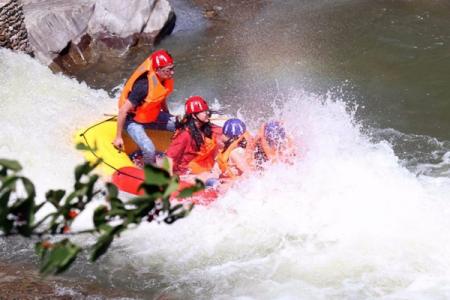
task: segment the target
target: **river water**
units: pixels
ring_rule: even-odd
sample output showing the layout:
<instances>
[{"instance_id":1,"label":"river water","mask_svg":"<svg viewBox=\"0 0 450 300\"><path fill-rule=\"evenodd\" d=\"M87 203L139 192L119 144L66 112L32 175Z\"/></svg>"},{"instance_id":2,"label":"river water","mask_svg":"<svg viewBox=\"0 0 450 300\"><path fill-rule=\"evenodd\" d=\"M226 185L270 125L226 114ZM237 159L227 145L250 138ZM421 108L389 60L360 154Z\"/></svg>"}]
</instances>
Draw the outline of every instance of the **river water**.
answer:
<instances>
[{"instance_id":1,"label":"river water","mask_svg":"<svg viewBox=\"0 0 450 300\"><path fill-rule=\"evenodd\" d=\"M146 224L123 235L98 265L92 265L82 259L67 276L96 281L99 285L146 294L148 298L161 296L177 299L445 299L450 297L450 233L450 121L450 3L446 1L219 1L212 5L219 15L208 21L199 10L183 1L174 1L178 14L178 24L173 33L158 45L170 50L176 61L176 89L170 103L172 111L181 112L183 99L194 94L202 95L226 114L242 116L254 133L262 120L283 119L302 153L293 166L275 165L264 174L245 178L209 207L196 207L189 217L170 226ZM101 118L103 113L115 113L117 91L135 66L147 55L149 50L142 47L115 58L104 58L98 64L72 72L77 79L56 75L26 56L0 49L0 126L0 157L18 158L25 167L25 174L35 181L41 193L50 188L68 188L72 181L72 168L82 158L73 149L71 139L75 131ZM30 256L27 243L1 240L2 260L18 262ZM87 226L89 216L81 216L79 226Z\"/></svg>"}]
</instances>

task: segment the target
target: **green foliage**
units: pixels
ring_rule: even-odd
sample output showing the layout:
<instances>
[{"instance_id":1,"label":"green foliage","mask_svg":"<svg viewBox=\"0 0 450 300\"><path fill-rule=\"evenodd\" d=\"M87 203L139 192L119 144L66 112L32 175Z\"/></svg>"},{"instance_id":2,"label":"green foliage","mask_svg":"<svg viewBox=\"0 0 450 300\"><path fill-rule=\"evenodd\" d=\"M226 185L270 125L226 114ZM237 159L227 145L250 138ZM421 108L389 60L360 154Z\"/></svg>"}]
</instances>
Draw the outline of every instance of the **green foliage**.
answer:
<instances>
[{"instance_id":1,"label":"green foliage","mask_svg":"<svg viewBox=\"0 0 450 300\"><path fill-rule=\"evenodd\" d=\"M40 272L45 275L54 274L58 274L63 272L68 269L75 260L78 254L82 249L68 239L63 239L62 241L52 244L48 244L48 241L40 242L36 243L35 248L38 255L42 260Z\"/></svg>"},{"instance_id":2,"label":"green foliage","mask_svg":"<svg viewBox=\"0 0 450 300\"><path fill-rule=\"evenodd\" d=\"M103 188L99 188L98 182L99 176L91 173L101 162L100 160L92 164L87 162L76 167L74 171L74 180L73 190L69 193L63 190L49 190L45 195L45 201L37 205L34 185L28 178L18 175L22 168L18 162L13 160L0 159L0 232L1 236L20 235L26 237L38 236L39 240L35 245L36 253L41 259L41 265L40 272L45 275L61 273L68 269L81 251L89 251L91 261L95 261L108 251L115 238L130 227L139 224L143 221L155 221L170 224L187 216L192 209L194 205L172 204L171 199L179 186L179 178L170 175L167 161L162 169L149 165L144 167L145 179L139 188L144 190L144 194L125 201L119 198L118 190L113 184L107 183ZM94 228L80 232L73 232L70 227L75 218L99 195L103 195L106 200L105 204L97 207L94 212L93 219ZM85 248L74 243L68 237L61 240L60 236L72 236L86 233L95 235L97 239L93 246ZM178 199L188 197L204 188L203 182L197 180L193 186L182 190L178 195ZM53 211L47 214L40 220L36 222L35 215L45 204L54 207Z\"/></svg>"},{"instance_id":3,"label":"green foliage","mask_svg":"<svg viewBox=\"0 0 450 300\"><path fill-rule=\"evenodd\" d=\"M4 232L6 235L14 231L15 231L24 236L29 237L32 232L32 225L34 221L34 214L43 206L36 206L34 200L36 195L34 185L28 178L17 175L17 174L22 168L20 164L16 161L0 159L0 213L0 230ZM12 174L8 171L11 170Z\"/></svg>"}]
</instances>

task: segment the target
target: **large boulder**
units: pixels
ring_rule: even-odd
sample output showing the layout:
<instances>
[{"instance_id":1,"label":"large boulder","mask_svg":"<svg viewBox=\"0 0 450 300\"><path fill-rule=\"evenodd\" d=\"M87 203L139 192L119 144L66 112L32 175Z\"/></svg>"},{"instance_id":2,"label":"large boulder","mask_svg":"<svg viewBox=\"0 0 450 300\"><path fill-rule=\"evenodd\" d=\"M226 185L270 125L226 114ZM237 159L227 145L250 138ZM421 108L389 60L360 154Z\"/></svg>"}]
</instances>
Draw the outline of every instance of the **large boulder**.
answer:
<instances>
[{"instance_id":1,"label":"large boulder","mask_svg":"<svg viewBox=\"0 0 450 300\"><path fill-rule=\"evenodd\" d=\"M153 40L158 34L171 17L173 13L168 1L148 0L136 0L132 1L114 0L96 0L95 9L93 16L89 21L88 32L95 39L105 41L115 41L119 40L123 41L125 45L134 44L140 39Z\"/></svg>"},{"instance_id":2,"label":"large boulder","mask_svg":"<svg viewBox=\"0 0 450 300\"><path fill-rule=\"evenodd\" d=\"M89 21L94 12L95 4L93 0L23 0L24 6L25 22L28 32L29 40L36 57L45 64L50 64L69 43L78 41L86 32Z\"/></svg>"},{"instance_id":3,"label":"large boulder","mask_svg":"<svg viewBox=\"0 0 450 300\"><path fill-rule=\"evenodd\" d=\"M136 44L140 41L152 43L155 39L174 16L173 10L167 0L32 0L23 0L26 27L28 31L30 43L37 58L48 65L55 61L61 54L67 54L71 48L73 53L79 52L80 57L86 59L82 52L87 49L94 47L99 43L103 43L108 47L119 49L127 48Z\"/></svg>"}]
</instances>

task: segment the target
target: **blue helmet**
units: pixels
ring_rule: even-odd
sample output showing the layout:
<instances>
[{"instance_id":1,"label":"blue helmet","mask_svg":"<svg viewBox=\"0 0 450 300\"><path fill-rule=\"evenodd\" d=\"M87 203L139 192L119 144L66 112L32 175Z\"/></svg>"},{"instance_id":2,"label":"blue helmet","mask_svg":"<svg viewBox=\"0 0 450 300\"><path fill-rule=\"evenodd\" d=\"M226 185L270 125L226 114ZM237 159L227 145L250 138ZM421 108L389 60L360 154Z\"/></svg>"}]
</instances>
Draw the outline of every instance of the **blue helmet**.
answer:
<instances>
[{"instance_id":1,"label":"blue helmet","mask_svg":"<svg viewBox=\"0 0 450 300\"><path fill-rule=\"evenodd\" d=\"M226 121L222 129L223 134L230 138L237 137L243 134L246 130L246 126L244 122L239 119L235 118Z\"/></svg>"},{"instance_id":2,"label":"blue helmet","mask_svg":"<svg viewBox=\"0 0 450 300\"><path fill-rule=\"evenodd\" d=\"M283 142L286 138L286 132L281 122L277 121L270 121L265 124L264 129L264 136L267 141L269 145L274 146L282 144Z\"/></svg>"}]
</instances>

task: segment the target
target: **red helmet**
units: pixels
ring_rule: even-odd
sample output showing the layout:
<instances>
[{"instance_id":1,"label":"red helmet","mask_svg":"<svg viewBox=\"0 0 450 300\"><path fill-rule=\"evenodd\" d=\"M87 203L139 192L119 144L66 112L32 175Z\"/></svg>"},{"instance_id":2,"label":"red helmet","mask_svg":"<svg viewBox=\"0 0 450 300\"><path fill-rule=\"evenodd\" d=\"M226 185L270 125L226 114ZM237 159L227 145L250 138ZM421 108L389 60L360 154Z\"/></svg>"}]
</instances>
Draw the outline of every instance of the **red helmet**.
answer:
<instances>
[{"instance_id":1,"label":"red helmet","mask_svg":"<svg viewBox=\"0 0 450 300\"><path fill-rule=\"evenodd\" d=\"M161 49L154 52L151 56L152 65L154 69L164 67L170 65L171 65L174 63L173 59L169 53L165 50Z\"/></svg>"},{"instance_id":2,"label":"red helmet","mask_svg":"<svg viewBox=\"0 0 450 300\"><path fill-rule=\"evenodd\" d=\"M209 110L208 104L207 103L202 97L198 96L190 96L192 97L188 98L185 104L185 110L186 114L193 114Z\"/></svg>"}]
</instances>

